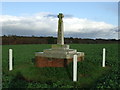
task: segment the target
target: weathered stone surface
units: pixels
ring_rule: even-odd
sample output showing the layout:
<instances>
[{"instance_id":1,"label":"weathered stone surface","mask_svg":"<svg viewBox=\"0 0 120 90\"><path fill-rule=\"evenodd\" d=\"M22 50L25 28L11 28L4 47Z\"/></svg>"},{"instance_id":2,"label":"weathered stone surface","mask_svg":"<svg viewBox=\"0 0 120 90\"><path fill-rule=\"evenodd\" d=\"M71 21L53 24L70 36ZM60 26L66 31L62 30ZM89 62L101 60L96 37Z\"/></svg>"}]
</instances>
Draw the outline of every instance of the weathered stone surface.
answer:
<instances>
[{"instance_id":1,"label":"weathered stone surface","mask_svg":"<svg viewBox=\"0 0 120 90\"><path fill-rule=\"evenodd\" d=\"M39 56L51 58L61 58L61 59L65 58L66 59L73 58L74 53L75 54L79 57L84 57L84 53L82 52L75 52L77 51L73 49L65 50L61 50L60 48L59 52L56 48L56 50L48 49L47 51L43 52L37 52L36 51L35 56ZM71 50L71 51L70 52L70 50Z\"/></svg>"},{"instance_id":2,"label":"weathered stone surface","mask_svg":"<svg viewBox=\"0 0 120 90\"><path fill-rule=\"evenodd\" d=\"M52 47L52 49L69 49L69 45L63 45L57 44L53 44Z\"/></svg>"},{"instance_id":3,"label":"weathered stone surface","mask_svg":"<svg viewBox=\"0 0 120 90\"><path fill-rule=\"evenodd\" d=\"M63 24L63 20L61 19L65 16L61 13L59 13L58 18L59 18L58 23L58 33L57 44L64 45L64 37Z\"/></svg>"}]
</instances>

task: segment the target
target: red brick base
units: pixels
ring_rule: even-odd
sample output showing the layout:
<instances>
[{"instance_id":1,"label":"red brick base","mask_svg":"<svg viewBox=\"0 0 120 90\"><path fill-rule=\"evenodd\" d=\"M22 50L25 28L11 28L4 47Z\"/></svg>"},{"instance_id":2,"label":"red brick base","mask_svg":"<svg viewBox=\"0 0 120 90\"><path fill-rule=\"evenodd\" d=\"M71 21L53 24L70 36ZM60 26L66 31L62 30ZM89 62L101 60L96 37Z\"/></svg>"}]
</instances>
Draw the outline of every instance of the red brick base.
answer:
<instances>
[{"instance_id":1,"label":"red brick base","mask_svg":"<svg viewBox=\"0 0 120 90\"><path fill-rule=\"evenodd\" d=\"M35 58L35 66L38 67L64 67L68 64L73 61L73 58L69 59L61 59L53 58L49 58L37 56ZM78 61L80 61L84 59L84 57L78 57Z\"/></svg>"}]
</instances>

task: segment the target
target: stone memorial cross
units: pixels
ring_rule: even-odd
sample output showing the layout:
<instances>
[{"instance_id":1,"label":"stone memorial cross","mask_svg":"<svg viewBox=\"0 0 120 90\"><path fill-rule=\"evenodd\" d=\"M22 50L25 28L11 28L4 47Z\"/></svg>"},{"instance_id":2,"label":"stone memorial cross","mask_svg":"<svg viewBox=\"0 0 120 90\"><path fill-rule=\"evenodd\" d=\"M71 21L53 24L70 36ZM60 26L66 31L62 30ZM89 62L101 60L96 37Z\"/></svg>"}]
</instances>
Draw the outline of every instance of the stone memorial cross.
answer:
<instances>
[{"instance_id":1,"label":"stone memorial cross","mask_svg":"<svg viewBox=\"0 0 120 90\"><path fill-rule=\"evenodd\" d=\"M53 48L48 49L44 49L43 52L36 52L35 55L35 66L40 67L66 67L69 63L73 61L73 55L75 59L74 62L75 60L74 68L75 66L74 70L75 72L74 75L74 79L72 80L77 81L77 61L81 61L84 60L84 52L77 52L77 50L75 49L70 49L69 46L70 45L64 44L64 31L63 24L63 20L62 20L64 16L62 13L59 13L58 18L58 30L57 35L58 33L57 40L57 44L53 44L52 47Z\"/></svg>"}]
</instances>

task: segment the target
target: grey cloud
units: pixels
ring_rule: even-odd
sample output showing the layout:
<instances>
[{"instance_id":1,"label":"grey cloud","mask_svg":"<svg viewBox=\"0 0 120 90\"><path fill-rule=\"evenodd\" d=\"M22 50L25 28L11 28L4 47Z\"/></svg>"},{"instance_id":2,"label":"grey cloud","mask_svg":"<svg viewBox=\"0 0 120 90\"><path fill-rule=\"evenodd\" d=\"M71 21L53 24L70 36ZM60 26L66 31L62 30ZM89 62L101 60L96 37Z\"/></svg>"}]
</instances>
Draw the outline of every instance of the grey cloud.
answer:
<instances>
[{"instance_id":1,"label":"grey cloud","mask_svg":"<svg viewBox=\"0 0 120 90\"><path fill-rule=\"evenodd\" d=\"M116 38L114 39L118 38L117 35L118 34L113 32L105 33L101 31L93 31L95 30L92 31L88 33L86 32L87 33L75 32L65 32L65 36L68 37L74 37L87 38L92 38L93 39L98 38L107 39L111 39ZM114 35L113 36L113 34L114 34Z\"/></svg>"},{"instance_id":2,"label":"grey cloud","mask_svg":"<svg viewBox=\"0 0 120 90\"><path fill-rule=\"evenodd\" d=\"M45 17L50 17L57 18L57 14L49 14L47 15L43 16ZM65 13L64 18L72 18L73 16L74 15L66 14Z\"/></svg>"},{"instance_id":3,"label":"grey cloud","mask_svg":"<svg viewBox=\"0 0 120 90\"><path fill-rule=\"evenodd\" d=\"M74 15L65 14L64 17L67 18L72 18L73 16Z\"/></svg>"},{"instance_id":4,"label":"grey cloud","mask_svg":"<svg viewBox=\"0 0 120 90\"><path fill-rule=\"evenodd\" d=\"M16 28L8 27L3 27L3 34L5 34L10 35L8 34L15 35L24 35L22 36L26 35L31 36L31 35L40 36L52 36L56 37L57 36L57 32L55 31L50 30L52 29L47 29L43 28L39 31L30 30L29 28L29 30L27 29ZM92 33L92 31L88 33L86 32L87 33L75 32L65 31L64 33L66 38L67 37L72 37L87 38L91 38L95 39L96 38L102 38L107 39L111 38L109 39L116 38L116 35L113 36L113 33L105 33L98 31L93 31Z\"/></svg>"},{"instance_id":5,"label":"grey cloud","mask_svg":"<svg viewBox=\"0 0 120 90\"><path fill-rule=\"evenodd\" d=\"M26 29L22 28L24 29L20 28L17 28L13 27L15 28L9 27L5 26L7 27L3 27L2 30L3 36L4 34L7 35L15 35L26 36L24 35L29 36L33 36L31 35L38 36L56 36L57 34L56 33L58 32L50 32L53 30L49 29L50 30L43 28L39 31L35 31L30 29Z\"/></svg>"},{"instance_id":6,"label":"grey cloud","mask_svg":"<svg viewBox=\"0 0 120 90\"><path fill-rule=\"evenodd\" d=\"M50 17L57 18L57 15L53 14L49 14L43 17Z\"/></svg>"},{"instance_id":7,"label":"grey cloud","mask_svg":"<svg viewBox=\"0 0 120 90\"><path fill-rule=\"evenodd\" d=\"M119 31L120 33L120 28L118 27L114 27L116 28L111 29L111 31L114 31L118 33Z\"/></svg>"}]
</instances>

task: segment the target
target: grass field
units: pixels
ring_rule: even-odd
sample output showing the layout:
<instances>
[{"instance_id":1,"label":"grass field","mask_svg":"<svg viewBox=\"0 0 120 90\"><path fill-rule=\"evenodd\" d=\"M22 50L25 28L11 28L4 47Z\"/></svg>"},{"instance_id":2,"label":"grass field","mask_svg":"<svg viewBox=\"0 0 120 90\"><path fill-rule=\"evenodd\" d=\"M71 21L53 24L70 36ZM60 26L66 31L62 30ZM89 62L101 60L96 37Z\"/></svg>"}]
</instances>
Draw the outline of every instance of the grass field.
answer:
<instances>
[{"instance_id":1,"label":"grass field","mask_svg":"<svg viewBox=\"0 0 120 90\"><path fill-rule=\"evenodd\" d=\"M85 60L81 62L78 63L78 80L76 83L72 82L72 63L70 63L67 67L61 68L50 67L44 68L40 68L34 67L34 63L33 61L35 56L35 52L42 51L45 49L51 48L51 45L45 44L40 44L36 45L33 44L29 45L3 45L2 49L2 63L3 77L2 75L3 81L3 85L2 83L3 88L120 88L119 82L120 84L119 77L120 71L118 70L118 66L120 61L118 61L118 45L116 44L72 44L71 43L70 48L74 49L78 49L76 50L79 51L85 52ZM11 48L14 50L14 67L13 71L8 71L8 49ZM102 49L105 48L106 48L107 52L106 53L106 66L105 68L101 67L102 59Z\"/></svg>"}]
</instances>

